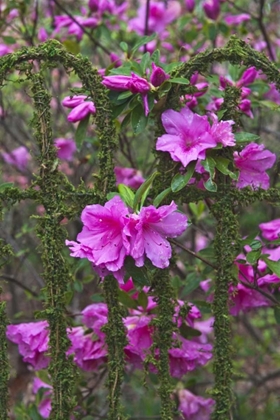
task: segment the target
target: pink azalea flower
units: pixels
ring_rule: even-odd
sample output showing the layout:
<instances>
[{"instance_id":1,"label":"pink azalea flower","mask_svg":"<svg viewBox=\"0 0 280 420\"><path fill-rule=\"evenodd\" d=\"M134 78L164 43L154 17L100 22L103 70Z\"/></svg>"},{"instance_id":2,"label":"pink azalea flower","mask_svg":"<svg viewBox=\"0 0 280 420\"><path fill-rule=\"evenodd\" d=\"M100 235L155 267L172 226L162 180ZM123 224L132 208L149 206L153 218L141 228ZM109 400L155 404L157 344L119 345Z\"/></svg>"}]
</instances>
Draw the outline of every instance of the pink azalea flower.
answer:
<instances>
[{"instance_id":1,"label":"pink azalea flower","mask_svg":"<svg viewBox=\"0 0 280 420\"><path fill-rule=\"evenodd\" d=\"M79 243L71 241L66 241L66 245L70 245L71 255L75 257L86 258L98 267L104 268L113 273L118 271L123 267L125 256L129 254L130 246L126 235L123 231L125 225L128 221L127 216L129 212L120 197L116 196L106 203L104 207L98 204L86 206L82 213L81 218L84 225L81 233L78 234L77 239Z\"/></svg>"},{"instance_id":2,"label":"pink azalea flower","mask_svg":"<svg viewBox=\"0 0 280 420\"><path fill-rule=\"evenodd\" d=\"M75 141L71 139L58 138L54 140L55 147L58 149L57 154L58 158L64 160L70 161L73 159L73 155L76 151L76 145Z\"/></svg>"},{"instance_id":3,"label":"pink azalea flower","mask_svg":"<svg viewBox=\"0 0 280 420\"><path fill-rule=\"evenodd\" d=\"M94 337L92 333L86 334L82 327L73 327L68 332L68 336L71 342L71 346L66 354L74 354L74 361L77 365L77 366L86 371L92 371L97 369L100 365L105 363L107 359L107 350L106 345L104 341Z\"/></svg>"},{"instance_id":4,"label":"pink azalea flower","mask_svg":"<svg viewBox=\"0 0 280 420\"><path fill-rule=\"evenodd\" d=\"M194 395L189 390L183 389L178 391L179 405L178 409L181 411L183 416L185 420L210 420L212 410L215 403L213 399L210 398L206 399L202 397Z\"/></svg>"},{"instance_id":5,"label":"pink azalea flower","mask_svg":"<svg viewBox=\"0 0 280 420\"><path fill-rule=\"evenodd\" d=\"M218 118L215 114L211 114L211 117L213 121L213 123L211 127L211 133L216 143L221 143L224 147L229 146L234 146L235 144L235 140L234 135L232 131L232 127L230 127L234 124L233 120L222 121L218 122Z\"/></svg>"},{"instance_id":6,"label":"pink azalea flower","mask_svg":"<svg viewBox=\"0 0 280 420\"><path fill-rule=\"evenodd\" d=\"M230 294L230 315L236 316L242 311L247 312L255 308L271 306L271 301L267 298L262 295L256 290L251 289L239 283L236 287L231 286L229 290ZM244 281L243 275L239 277ZM268 292L268 290L263 290Z\"/></svg>"},{"instance_id":7,"label":"pink azalea flower","mask_svg":"<svg viewBox=\"0 0 280 420\"><path fill-rule=\"evenodd\" d=\"M169 1L166 6L165 1L151 1L150 6L148 24L148 33L150 34L154 32L158 34L162 33L166 28L167 25L172 22L180 16L181 12L181 4L177 1ZM145 1L143 2L138 11L138 15L136 18L129 20L129 29L137 31L140 35L144 35L145 31L146 7Z\"/></svg>"},{"instance_id":8,"label":"pink azalea flower","mask_svg":"<svg viewBox=\"0 0 280 420\"><path fill-rule=\"evenodd\" d=\"M205 13L207 17L213 20L216 20L218 17L220 13L220 1L218 0L206 0L203 4L203 8Z\"/></svg>"},{"instance_id":9,"label":"pink azalea flower","mask_svg":"<svg viewBox=\"0 0 280 420\"><path fill-rule=\"evenodd\" d=\"M232 15L230 14L224 17L224 21L225 21L227 25L236 26L242 23L251 19L251 17L249 14L243 13L244 14Z\"/></svg>"},{"instance_id":10,"label":"pink azalea flower","mask_svg":"<svg viewBox=\"0 0 280 420\"><path fill-rule=\"evenodd\" d=\"M8 325L6 333L8 339L14 343L18 345L20 354L22 355L24 361L31 364L35 370L45 369L48 365L50 360L45 354L48 348L48 343L49 339L48 334L48 325L47 321L39 321L41 322L29 323L24 323L16 325Z\"/></svg>"},{"instance_id":11,"label":"pink azalea flower","mask_svg":"<svg viewBox=\"0 0 280 420\"><path fill-rule=\"evenodd\" d=\"M147 355L152 344L152 336L153 328L150 324L152 319L154 316L149 315L149 316L140 315L136 316L129 316L124 319L124 324L127 329L127 333L128 343L124 350L126 354L127 360L130 364L134 365L135 368L141 369L143 361Z\"/></svg>"},{"instance_id":12,"label":"pink azalea flower","mask_svg":"<svg viewBox=\"0 0 280 420\"><path fill-rule=\"evenodd\" d=\"M12 53L13 52L12 48L11 48L4 44L0 44L0 56L3 56L9 53Z\"/></svg>"},{"instance_id":13,"label":"pink azalea flower","mask_svg":"<svg viewBox=\"0 0 280 420\"><path fill-rule=\"evenodd\" d=\"M182 346L178 348L173 348L169 350L170 373L172 377L180 378L188 372L193 370L199 366L205 365L212 357L212 345L208 344L197 343L193 341L187 340L180 336L176 335L176 338L180 340ZM175 339L175 333L174 336Z\"/></svg>"},{"instance_id":14,"label":"pink azalea flower","mask_svg":"<svg viewBox=\"0 0 280 420\"><path fill-rule=\"evenodd\" d=\"M134 189L138 189L142 184L145 180L142 176L141 171L135 170L137 169L129 168L115 167L114 170L116 177L116 185L123 184Z\"/></svg>"},{"instance_id":15,"label":"pink azalea flower","mask_svg":"<svg viewBox=\"0 0 280 420\"><path fill-rule=\"evenodd\" d=\"M280 105L280 93L276 88L275 84L270 84L270 90L264 94L264 98L267 100L270 100L274 102L279 105Z\"/></svg>"},{"instance_id":16,"label":"pink azalea flower","mask_svg":"<svg viewBox=\"0 0 280 420\"><path fill-rule=\"evenodd\" d=\"M105 336L105 335L101 330L101 329L108 321L108 309L107 304L103 303L95 303L97 304L92 304L86 307L82 312L83 316L82 321L87 327L92 329L94 332L99 338L104 340Z\"/></svg>"},{"instance_id":17,"label":"pink azalea flower","mask_svg":"<svg viewBox=\"0 0 280 420\"><path fill-rule=\"evenodd\" d=\"M5 162L12 165L17 167L18 169L22 171L26 169L30 155L26 147L22 146L21 146L8 153L2 152L1 154Z\"/></svg>"},{"instance_id":18,"label":"pink azalea flower","mask_svg":"<svg viewBox=\"0 0 280 420\"><path fill-rule=\"evenodd\" d=\"M275 219L269 222L263 223L262 222L259 226L262 232L262 236L266 239L271 241L276 240L280 238L280 219Z\"/></svg>"},{"instance_id":19,"label":"pink azalea flower","mask_svg":"<svg viewBox=\"0 0 280 420\"><path fill-rule=\"evenodd\" d=\"M265 171L272 167L274 164L276 159L276 155L267 150L264 150L264 145L259 145L255 143L250 143L239 153L234 151L234 163L236 167L240 170L240 175L236 185L239 188L243 188L247 186L251 186L252 188L256 188L269 189L269 176Z\"/></svg>"},{"instance_id":20,"label":"pink azalea flower","mask_svg":"<svg viewBox=\"0 0 280 420\"><path fill-rule=\"evenodd\" d=\"M162 123L167 133L157 139L156 150L169 152L173 160L181 163L185 167L192 161L199 159L205 159L206 155L206 150L210 148L214 148L217 144L211 133L211 128L207 118L194 113L186 107L177 112L170 109L162 113Z\"/></svg>"},{"instance_id":21,"label":"pink azalea flower","mask_svg":"<svg viewBox=\"0 0 280 420\"><path fill-rule=\"evenodd\" d=\"M107 0L89 0L89 1L88 5L92 12L98 12L101 14L103 14L105 12L112 14L114 13L114 2Z\"/></svg>"},{"instance_id":22,"label":"pink azalea flower","mask_svg":"<svg viewBox=\"0 0 280 420\"><path fill-rule=\"evenodd\" d=\"M50 397L52 389L52 386L44 382L39 378L35 377L33 382L33 386L32 390L35 395L36 395L41 388L45 389L43 398L41 402L39 403L38 408L39 414L45 419L49 418L51 411L51 399Z\"/></svg>"},{"instance_id":23,"label":"pink azalea flower","mask_svg":"<svg viewBox=\"0 0 280 420\"><path fill-rule=\"evenodd\" d=\"M134 259L137 266L143 266L145 255L150 259L154 266L160 268L164 268L168 267L171 256L171 247L166 238L169 237L173 238L181 235L185 230L187 226L187 217L179 212L176 212L177 206L173 201L170 205L162 206L157 209L153 206L143 207L138 215L134 214L129 217L129 222L124 228L125 234L130 237L130 241L131 245L130 254Z\"/></svg>"}]
</instances>

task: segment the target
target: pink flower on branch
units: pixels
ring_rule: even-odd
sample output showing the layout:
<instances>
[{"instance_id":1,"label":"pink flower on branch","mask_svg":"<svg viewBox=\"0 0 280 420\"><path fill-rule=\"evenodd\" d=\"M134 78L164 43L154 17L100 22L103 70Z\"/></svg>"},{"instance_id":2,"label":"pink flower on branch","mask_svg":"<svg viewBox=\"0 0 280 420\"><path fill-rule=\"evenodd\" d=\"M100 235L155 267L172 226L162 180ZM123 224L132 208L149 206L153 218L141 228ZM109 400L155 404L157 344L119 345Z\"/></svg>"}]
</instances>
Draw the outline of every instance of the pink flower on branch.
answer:
<instances>
[{"instance_id":1,"label":"pink flower on branch","mask_svg":"<svg viewBox=\"0 0 280 420\"><path fill-rule=\"evenodd\" d=\"M247 186L251 186L252 188L256 188L269 189L269 176L265 171L271 168L274 164L276 159L276 155L269 151L264 149L264 145L259 145L255 143L250 143L239 153L234 151L234 163L236 167L240 170L240 175L236 185L239 188L243 188Z\"/></svg>"},{"instance_id":2,"label":"pink flower on branch","mask_svg":"<svg viewBox=\"0 0 280 420\"><path fill-rule=\"evenodd\" d=\"M30 363L34 368L36 370L44 369L48 366L50 359L45 354L48 349L49 336L48 327L48 321L38 321L40 322L28 323L24 323L16 325L8 325L6 334L8 339L19 346L19 351L23 358L24 362Z\"/></svg>"},{"instance_id":3,"label":"pink flower on branch","mask_svg":"<svg viewBox=\"0 0 280 420\"><path fill-rule=\"evenodd\" d=\"M5 162L11 165L15 166L20 170L22 171L26 169L30 155L28 151L25 146L20 146L9 153L3 152L1 154Z\"/></svg>"},{"instance_id":4,"label":"pink flower on branch","mask_svg":"<svg viewBox=\"0 0 280 420\"><path fill-rule=\"evenodd\" d=\"M130 241L131 245L130 254L134 259L137 266L143 266L145 255L149 258L155 267L162 268L168 267L171 256L171 248L170 244L166 238L169 237L173 238L181 235L185 230L187 226L187 217L183 214L176 212L178 206L173 202L168 206L162 206L157 209L153 206L143 207L138 215L135 214L130 216L129 221L125 227L124 230L127 236L130 237Z\"/></svg>"},{"instance_id":5,"label":"pink flower on branch","mask_svg":"<svg viewBox=\"0 0 280 420\"><path fill-rule=\"evenodd\" d=\"M73 159L73 155L76 151L76 146L75 141L71 139L58 138L54 140L55 147L59 150L57 150L57 155L59 159L70 161Z\"/></svg>"},{"instance_id":6,"label":"pink flower on branch","mask_svg":"<svg viewBox=\"0 0 280 420\"><path fill-rule=\"evenodd\" d=\"M206 149L213 148L218 144L211 133L211 127L206 117L194 113L186 107L177 112L170 109L162 113L162 123L167 133L158 138L156 145L156 150L161 151L169 152L173 160L181 163L185 167L192 161L199 159L203 160L206 156Z\"/></svg>"},{"instance_id":7,"label":"pink flower on branch","mask_svg":"<svg viewBox=\"0 0 280 420\"><path fill-rule=\"evenodd\" d=\"M178 391L179 405L179 411L181 411L183 416L185 420L210 420L210 418L214 403L214 400L210 398L206 399L202 397L192 394L189 390L183 389Z\"/></svg>"},{"instance_id":8,"label":"pink flower on branch","mask_svg":"<svg viewBox=\"0 0 280 420\"><path fill-rule=\"evenodd\" d=\"M102 278L111 273L121 282L124 274L123 269L126 256L131 256L135 261L136 266L144 266L145 256L150 259L154 266L160 268L164 268L168 266L171 255L171 247L166 237L176 237L182 234L187 226L187 217L176 211L178 206L173 202L168 206L162 206L157 209L154 206L142 207L138 215L137 213L132 214L119 197L116 196L106 203L104 207L100 205L94 205L88 206L83 210L81 218L84 225L82 231L77 237L78 242L70 241L66 241L66 245L70 246L71 253L70 255L74 257L85 258L92 262L94 268Z\"/></svg>"},{"instance_id":9,"label":"pink flower on branch","mask_svg":"<svg viewBox=\"0 0 280 420\"><path fill-rule=\"evenodd\" d=\"M271 241L276 240L280 238L280 219L276 219L266 223L261 223L259 226L262 232L262 236L266 239Z\"/></svg>"},{"instance_id":10,"label":"pink flower on branch","mask_svg":"<svg viewBox=\"0 0 280 420\"><path fill-rule=\"evenodd\" d=\"M66 241L66 245L70 245L71 256L77 257L86 258L96 266L104 268L113 273L123 268L125 256L129 254L130 246L128 239L123 231L124 227L127 222L127 216L129 212L120 197L116 196L106 203L104 207L98 204L86 206L82 213L81 217L84 227L77 237L78 242Z\"/></svg>"}]
</instances>

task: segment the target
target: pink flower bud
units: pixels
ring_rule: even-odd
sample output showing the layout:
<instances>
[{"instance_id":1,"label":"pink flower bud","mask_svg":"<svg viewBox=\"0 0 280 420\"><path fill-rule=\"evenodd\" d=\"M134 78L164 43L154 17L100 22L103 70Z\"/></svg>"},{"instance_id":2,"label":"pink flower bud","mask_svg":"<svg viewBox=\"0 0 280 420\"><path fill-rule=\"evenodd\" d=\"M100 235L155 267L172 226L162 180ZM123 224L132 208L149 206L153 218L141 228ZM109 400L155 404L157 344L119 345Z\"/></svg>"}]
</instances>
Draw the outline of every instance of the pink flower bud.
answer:
<instances>
[{"instance_id":1,"label":"pink flower bud","mask_svg":"<svg viewBox=\"0 0 280 420\"><path fill-rule=\"evenodd\" d=\"M255 67L250 67L249 69L245 70L242 76L238 82L235 84L239 87L245 86L249 84L253 83L257 76L258 72Z\"/></svg>"},{"instance_id":2,"label":"pink flower bud","mask_svg":"<svg viewBox=\"0 0 280 420\"><path fill-rule=\"evenodd\" d=\"M151 75L150 80L153 86L158 87L167 79L171 77L161 68L152 63L152 71Z\"/></svg>"},{"instance_id":3,"label":"pink flower bud","mask_svg":"<svg viewBox=\"0 0 280 420\"><path fill-rule=\"evenodd\" d=\"M78 106L79 105L84 102L87 97L88 96L82 95L78 95L76 96L68 96L63 99L62 104L64 106L68 108L74 108Z\"/></svg>"},{"instance_id":4,"label":"pink flower bud","mask_svg":"<svg viewBox=\"0 0 280 420\"><path fill-rule=\"evenodd\" d=\"M186 9L191 13L192 13L195 7L195 0L185 0Z\"/></svg>"},{"instance_id":5,"label":"pink flower bud","mask_svg":"<svg viewBox=\"0 0 280 420\"><path fill-rule=\"evenodd\" d=\"M220 5L219 0L208 0L203 4L203 8L206 15L209 19L215 20L218 18L220 11Z\"/></svg>"},{"instance_id":6,"label":"pink flower bud","mask_svg":"<svg viewBox=\"0 0 280 420\"><path fill-rule=\"evenodd\" d=\"M83 119L89 114L95 114L96 110L96 109L93 102L86 101L86 102L81 103L72 110L68 116L68 121L73 122L77 122Z\"/></svg>"},{"instance_id":7,"label":"pink flower bud","mask_svg":"<svg viewBox=\"0 0 280 420\"><path fill-rule=\"evenodd\" d=\"M46 30L44 29L46 28L41 27L38 32L38 40L41 42L45 42L48 38L48 34Z\"/></svg>"}]
</instances>

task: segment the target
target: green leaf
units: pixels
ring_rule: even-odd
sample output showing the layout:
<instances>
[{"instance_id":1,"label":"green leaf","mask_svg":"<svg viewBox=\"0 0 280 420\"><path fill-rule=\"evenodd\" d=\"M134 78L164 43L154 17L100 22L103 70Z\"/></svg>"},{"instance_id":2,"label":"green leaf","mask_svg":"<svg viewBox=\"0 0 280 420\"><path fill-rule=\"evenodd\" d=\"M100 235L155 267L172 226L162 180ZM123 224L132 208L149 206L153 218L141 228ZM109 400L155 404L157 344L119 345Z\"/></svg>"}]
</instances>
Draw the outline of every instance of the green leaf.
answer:
<instances>
[{"instance_id":1,"label":"green leaf","mask_svg":"<svg viewBox=\"0 0 280 420\"><path fill-rule=\"evenodd\" d=\"M189 207L195 217L198 219L200 218L205 210L205 203L202 201L197 202L199 203L189 203Z\"/></svg>"},{"instance_id":2,"label":"green leaf","mask_svg":"<svg viewBox=\"0 0 280 420\"><path fill-rule=\"evenodd\" d=\"M113 107L112 118L115 119L123 112L128 105L129 104L129 100L125 100L124 102L120 104ZM130 114L129 115L130 117Z\"/></svg>"},{"instance_id":3,"label":"green leaf","mask_svg":"<svg viewBox=\"0 0 280 420\"><path fill-rule=\"evenodd\" d=\"M152 53L151 57L151 61L155 63L157 65L159 65L160 61L160 51L161 50L157 49Z\"/></svg>"},{"instance_id":4,"label":"green leaf","mask_svg":"<svg viewBox=\"0 0 280 420\"><path fill-rule=\"evenodd\" d=\"M148 117L145 116L143 106L140 104L139 104L132 110L131 115L131 120L133 132L136 134L143 132L146 126L148 121Z\"/></svg>"},{"instance_id":5,"label":"green leaf","mask_svg":"<svg viewBox=\"0 0 280 420\"><path fill-rule=\"evenodd\" d=\"M199 300L195 300L194 299L193 304L198 307L201 312L205 314L208 314L212 312L211 308L211 304L208 302L203 301Z\"/></svg>"},{"instance_id":6,"label":"green leaf","mask_svg":"<svg viewBox=\"0 0 280 420\"><path fill-rule=\"evenodd\" d=\"M14 183L8 182L6 183L4 183L0 185L0 192L1 192L8 188L13 187L14 187Z\"/></svg>"},{"instance_id":7,"label":"green leaf","mask_svg":"<svg viewBox=\"0 0 280 420\"><path fill-rule=\"evenodd\" d=\"M141 291L138 296L137 302L138 300L138 305L140 306L145 310L146 310L148 303L148 298L147 294L143 291Z\"/></svg>"},{"instance_id":8,"label":"green leaf","mask_svg":"<svg viewBox=\"0 0 280 420\"><path fill-rule=\"evenodd\" d=\"M240 242L242 246L249 245L252 243L259 234L260 233L258 230L257 232L253 232Z\"/></svg>"},{"instance_id":9,"label":"green leaf","mask_svg":"<svg viewBox=\"0 0 280 420\"><path fill-rule=\"evenodd\" d=\"M67 51L75 55L79 54L80 52L80 47L78 43L72 40L66 39L68 40L63 41L63 43L62 43Z\"/></svg>"},{"instance_id":10,"label":"green leaf","mask_svg":"<svg viewBox=\"0 0 280 420\"><path fill-rule=\"evenodd\" d=\"M207 190L211 192L215 192L217 191L217 187L216 183L211 180L211 178L209 178L205 183L204 181L204 186L206 189Z\"/></svg>"},{"instance_id":11,"label":"green leaf","mask_svg":"<svg viewBox=\"0 0 280 420\"><path fill-rule=\"evenodd\" d=\"M134 261L132 257L128 256L125 260L124 266L126 271L126 277L132 277L134 283L142 287L149 285L150 285L150 281L147 268L145 266L141 267L136 267Z\"/></svg>"},{"instance_id":12,"label":"green leaf","mask_svg":"<svg viewBox=\"0 0 280 420\"><path fill-rule=\"evenodd\" d=\"M280 324L280 308L279 306L275 306L274 309L274 316L277 323L278 324Z\"/></svg>"},{"instance_id":13,"label":"green leaf","mask_svg":"<svg viewBox=\"0 0 280 420\"><path fill-rule=\"evenodd\" d=\"M276 261L274 261L270 260L267 256L264 255L260 258L263 260L264 260L270 270L279 277L280 277L280 260Z\"/></svg>"},{"instance_id":14,"label":"green leaf","mask_svg":"<svg viewBox=\"0 0 280 420\"><path fill-rule=\"evenodd\" d=\"M229 175L232 179L237 180L238 178L238 173L234 173L228 169L228 166L230 162L230 160L222 157L215 157L216 167L219 171L225 175Z\"/></svg>"},{"instance_id":15,"label":"green leaf","mask_svg":"<svg viewBox=\"0 0 280 420\"><path fill-rule=\"evenodd\" d=\"M216 163L215 159L211 157L207 157L205 160L201 161L201 163L204 168L210 175L211 180L213 180L215 176L215 169Z\"/></svg>"},{"instance_id":16,"label":"green leaf","mask_svg":"<svg viewBox=\"0 0 280 420\"><path fill-rule=\"evenodd\" d=\"M195 160L188 165L186 173L183 175L179 173L174 176L171 182L171 188L172 192L177 192L184 188L188 183L192 176L193 175L196 163Z\"/></svg>"},{"instance_id":17,"label":"green leaf","mask_svg":"<svg viewBox=\"0 0 280 420\"><path fill-rule=\"evenodd\" d=\"M150 66L151 60L150 53L148 52L146 52L142 57L140 64L143 74L145 74L146 73L146 69Z\"/></svg>"},{"instance_id":18,"label":"green leaf","mask_svg":"<svg viewBox=\"0 0 280 420\"><path fill-rule=\"evenodd\" d=\"M263 101L259 101L258 104L264 107L268 108L273 111L280 111L280 106L274 102L272 101L265 100Z\"/></svg>"},{"instance_id":19,"label":"green leaf","mask_svg":"<svg viewBox=\"0 0 280 420\"><path fill-rule=\"evenodd\" d=\"M154 199L153 204L156 207L158 207L160 203L161 203L163 199L165 199L167 195L171 192L171 187L168 188L164 190Z\"/></svg>"},{"instance_id":20,"label":"green leaf","mask_svg":"<svg viewBox=\"0 0 280 420\"><path fill-rule=\"evenodd\" d=\"M135 195L131 189L127 186L123 184L119 184L118 187L119 192L121 197L127 206L133 208L133 204L135 196Z\"/></svg>"},{"instance_id":21,"label":"green leaf","mask_svg":"<svg viewBox=\"0 0 280 420\"><path fill-rule=\"evenodd\" d=\"M106 197L107 200L111 200L113 197L121 195L120 194L115 192L111 192L107 194Z\"/></svg>"},{"instance_id":22,"label":"green leaf","mask_svg":"<svg viewBox=\"0 0 280 420\"><path fill-rule=\"evenodd\" d=\"M200 331L193 328L189 326L184 322L179 329L181 335L186 339L193 337L196 337L201 336L202 333Z\"/></svg>"},{"instance_id":23,"label":"green leaf","mask_svg":"<svg viewBox=\"0 0 280 420\"><path fill-rule=\"evenodd\" d=\"M138 305L137 306L137 301L130 297L129 294L124 291L120 289L118 291L118 295L120 303L122 303L125 307L135 309L137 309Z\"/></svg>"},{"instance_id":24,"label":"green leaf","mask_svg":"<svg viewBox=\"0 0 280 420\"><path fill-rule=\"evenodd\" d=\"M137 43L134 46L131 51L132 55L142 46L148 43L153 40L157 37L157 34L155 33L151 34L153 35L141 37Z\"/></svg>"},{"instance_id":25,"label":"green leaf","mask_svg":"<svg viewBox=\"0 0 280 420\"><path fill-rule=\"evenodd\" d=\"M133 204L133 209L135 212L140 201L141 201L141 208L144 203L149 191L152 184L156 176L159 175L159 172L155 172L139 187L135 194L135 196Z\"/></svg>"},{"instance_id":26,"label":"green leaf","mask_svg":"<svg viewBox=\"0 0 280 420\"><path fill-rule=\"evenodd\" d=\"M252 265L256 263L259 259L261 255L261 250L259 249L257 250L253 250L247 253L246 258L247 262Z\"/></svg>"},{"instance_id":27,"label":"green leaf","mask_svg":"<svg viewBox=\"0 0 280 420\"><path fill-rule=\"evenodd\" d=\"M183 289L183 293L185 297L187 295L189 294L198 288L202 279L197 273L193 272L188 275L186 279L186 284Z\"/></svg>"},{"instance_id":28,"label":"green leaf","mask_svg":"<svg viewBox=\"0 0 280 420\"><path fill-rule=\"evenodd\" d=\"M131 119L131 116L129 112L122 121L121 124L121 130L125 128L129 123Z\"/></svg>"},{"instance_id":29,"label":"green leaf","mask_svg":"<svg viewBox=\"0 0 280 420\"><path fill-rule=\"evenodd\" d=\"M131 71L130 67L126 66L122 66L120 67L119 67L111 69L110 74L111 75L115 75L113 74L120 75L124 75L131 76Z\"/></svg>"},{"instance_id":30,"label":"green leaf","mask_svg":"<svg viewBox=\"0 0 280 420\"><path fill-rule=\"evenodd\" d=\"M259 136L255 134L251 133L243 132L238 132L240 133L235 133L235 138L237 143L248 142L250 142L255 141L259 139Z\"/></svg>"},{"instance_id":31,"label":"green leaf","mask_svg":"<svg viewBox=\"0 0 280 420\"><path fill-rule=\"evenodd\" d=\"M250 246L252 250L260 250L258 249L262 248L262 244L261 241L257 240L253 240L249 245Z\"/></svg>"},{"instance_id":32,"label":"green leaf","mask_svg":"<svg viewBox=\"0 0 280 420\"><path fill-rule=\"evenodd\" d=\"M123 50L121 51L128 52L128 44L125 42L120 42L120 48Z\"/></svg>"},{"instance_id":33,"label":"green leaf","mask_svg":"<svg viewBox=\"0 0 280 420\"><path fill-rule=\"evenodd\" d=\"M84 140L86 136L87 129L89 122L90 115L88 114L85 118L81 120L76 130L75 135L75 141L77 146L77 150L80 151L82 147Z\"/></svg>"},{"instance_id":34,"label":"green leaf","mask_svg":"<svg viewBox=\"0 0 280 420\"><path fill-rule=\"evenodd\" d=\"M188 79L184 78L171 78L173 79L168 79L169 82L177 84L189 85L190 83L190 81Z\"/></svg>"},{"instance_id":35,"label":"green leaf","mask_svg":"<svg viewBox=\"0 0 280 420\"><path fill-rule=\"evenodd\" d=\"M227 110L223 109L219 111L218 110L217 114L219 121L221 121L223 117L226 112L226 111Z\"/></svg>"},{"instance_id":36,"label":"green leaf","mask_svg":"<svg viewBox=\"0 0 280 420\"><path fill-rule=\"evenodd\" d=\"M127 91L120 93L118 97L118 100L121 100L126 99L134 95L131 93L133 92Z\"/></svg>"},{"instance_id":37,"label":"green leaf","mask_svg":"<svg viewBox=\"0 0 280 420\"><path fill-rule=\"evenodd\" d=\"M74 296L74 292L72 291L67 291L64 295L64 303L65 305L69 305L71 302Z\"/></svg>"},{"instance_id":38,"label":"green leaf","mask_svg":"<svg viewBox=\"0 0 280 420\"><path fill-rule=\"evenodd\" d=\"M10 44L8 45L14 44L16 43L16 39L11 36L2 36L2 38L5 44Z\"/></svg>"}]
</instances>

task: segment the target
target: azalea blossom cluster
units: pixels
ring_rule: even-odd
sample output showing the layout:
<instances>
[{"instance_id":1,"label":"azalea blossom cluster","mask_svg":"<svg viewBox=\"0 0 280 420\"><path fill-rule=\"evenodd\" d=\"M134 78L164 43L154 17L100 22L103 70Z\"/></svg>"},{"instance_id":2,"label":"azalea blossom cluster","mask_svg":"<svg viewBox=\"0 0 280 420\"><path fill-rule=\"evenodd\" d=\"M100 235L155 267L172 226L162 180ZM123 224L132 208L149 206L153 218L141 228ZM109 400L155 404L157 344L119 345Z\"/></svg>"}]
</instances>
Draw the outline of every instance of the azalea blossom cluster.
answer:
<instances>
[{"instance_id":1,"label":"azalea blossom cluster","mask_svg":"<svg viewBox=\"0 0 280 420\"><path fill-rule=\"evenodd\" d=\"M186 106L178 112L171 109L164 111L161 118L166 133L159 137L156 144L156 150L166 152L168 152L173 160L181 163L185 169L191 161L196 161L196 171L201 174L201 163L206 157L206 150L213 149L220 145L223 147L231 147L236 145L235 137L232 131L233 120L219 121L216 115L212 113L213 124L211 126L206 116L201 116L193 112ZM276 159L276 155L269 151L264 149L264 145L259 145L255 143L250 143L239 152L235 151L233 154L233 160L236 167L240 172L239 178L236 184L238 188L250 187L268 189L269 187L269 177L265 171L273 166Z\"/></svg>"},{"instance_id":2,"label":"azalea blossom cluster","mask_svg":"<svg viewBox=\"0 0 280 420\"><path fill-rule=\"evenodd\" d=\"M186 339L178 333L174 333L174 346L169 351L170 374L175 378L179 378L198 367L206 364L212 358L212 346L208 342L208 335L212 332L213 317L206 321L199 321L201 314L197 307L189 303L189 310L186 317L182 318L180 309L185 303L178 300L173 319L175 325L179 328L184 324L196 330L199 336ZM81 370L88 371L95 371L107 361L107 347L105 341L105 335L102 328L108 321L108 309L106 303L97 303L87 306L82 312L82 326L72 327L67 330L71 345L66 355L73 355L74 361ZM129 309L129 314L123 320L127 335L128 343L124 348L127 366L132 366L137 369L141 369L153 343L154 328L152 321L156 316L155 312L157 305L153 296L148 295L146 308L139 306L134 309ZM7 336L9 340L17 344L24 361L29 364L36 370L45 369L49 364L50 360L47 354L49 339L47 320L38 322L13 325L7 326ZM48 396L51 391L48 390L44 401L39 408L42 416L48 418L51 408L51 402ZM134 288L133 282L130 278L127 283L120 287L126 292L133 292ZM131 296L136 302L139 295L137 290ZM35 388L44 386L36 379ZM156 373L156 368L150 364L150 370ZM182 396L182 400L187 404L186 397ZM209 405L209 412L213 403L212 401ZM48 384L45 388L52 389ZM148 294L148 288L144 289Z\"/></svg>"},{"instance_id":3,"label":"azalea blossom cluster","mask_svg":"<svg viewBox=\"0 0 280 420\"><path fill-rule=\"evenodd\" d=\"M172 252L170 244L167 238L173 238L181 235L187 227L187 216L177 211L177 206L173 201L170 205L157 208L153 206L142 207L139 213L133 213L124 203L119 196L115 196L104 205L94 205L86 206L81 215L81 219L84 225L82 230L77 237L78 242L72 241L65 241L71 251L71 256L88 259L102 278L111 273L121 282L124 276L124 265L126 256L130 256L134 259L136 267L143 267L146 256L156 268L168 268Z\"/></svg>"}]
</instances>

